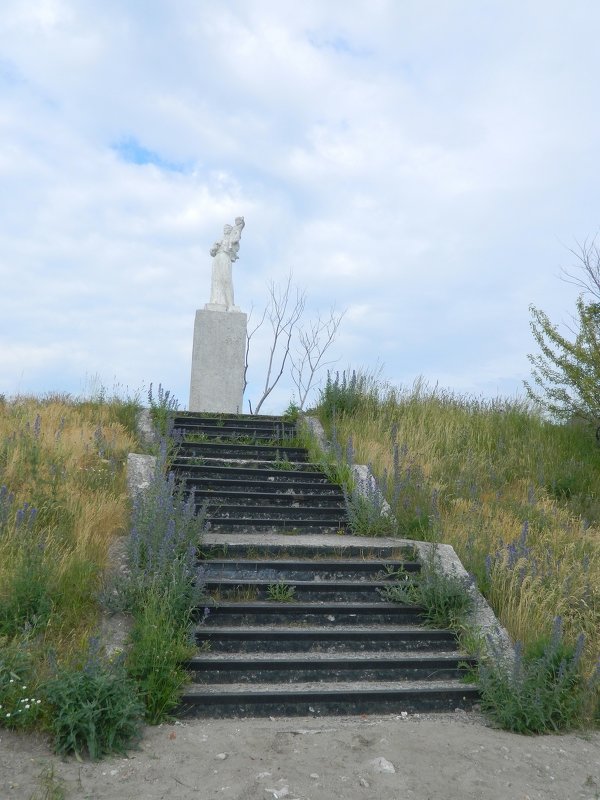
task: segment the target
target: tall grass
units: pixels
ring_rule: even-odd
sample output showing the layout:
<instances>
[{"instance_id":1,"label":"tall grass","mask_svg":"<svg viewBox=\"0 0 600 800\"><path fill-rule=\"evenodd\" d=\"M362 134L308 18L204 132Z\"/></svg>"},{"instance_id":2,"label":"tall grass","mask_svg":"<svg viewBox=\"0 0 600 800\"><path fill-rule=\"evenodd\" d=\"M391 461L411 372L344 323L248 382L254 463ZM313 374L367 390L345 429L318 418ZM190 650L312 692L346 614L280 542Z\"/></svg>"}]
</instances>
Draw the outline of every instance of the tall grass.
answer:
<instances>
[{"instance_id":1,"label":"tall grass","mask_svg":"<svg viewBox=\"0 0 600 800\"><path fill-rule=\"evenodd\" d=\"M412 538L437 539L452 544L514 639L529 645L551 636L555 616L561 615L565 643L575 645L581 633L586 634L582 665L588 675L594 671L600 651L600 450L587 429L579 425L559 425L549 422L522 400L484 400L452 394L418 382L410 389L396 389L365 373L330 378L322 393L318 411L325 425L334 430L343 451L351 439L356 462L372 465L401 524L401 534Z\"/></svg>"},{"instance_id":2,"label":"tall grass","mask_svg":"<svg viewBox=\"0 0 600 800\"><path fill-rule=\"evenodd\" d=\"M58 685L79 680L82 660L99 622L98 596L111 542L128 529L130 508L125 479L126 453L139 449L134 433L138 400L111 398L99 393L94 399L77 400L67 396L22 397L9 401L0 398L0 668L19 676L27 669L27 695L17 702L28 710L22 722L40 717L49 726L59 713L67 713L61 700L52 707L52 680L61 675ZM0 682L0 705L14 704L15 678ZM106 685L119 686L120 676L109 677L112 667L106 665ZM27 654L26 664L15 661L14 652ZM102 715L103 703L98 700L96 714ZM12 716L0 719L5 724L12 724ZM36 696L35 708L30 697Z\"/></svg>"},{"instance_id":3,"label":"tall grass","mask_svg":"<svg viewBox=\"0 0 600 800\"><path fill-rule=\"evenodd\" d=\"M121 420L131 416L131 401L75 401L66 397L49 397L44 399L22 398L0 404L0 488L0 548L0 631L14 636L23 627L36 627L56 645L88 634L96 623L97 606L94 598L110 545L116 535L127 529L129 504L126 491L124 464L128 452L137 448L137 442Z\"/></svg>"}]
</instances>

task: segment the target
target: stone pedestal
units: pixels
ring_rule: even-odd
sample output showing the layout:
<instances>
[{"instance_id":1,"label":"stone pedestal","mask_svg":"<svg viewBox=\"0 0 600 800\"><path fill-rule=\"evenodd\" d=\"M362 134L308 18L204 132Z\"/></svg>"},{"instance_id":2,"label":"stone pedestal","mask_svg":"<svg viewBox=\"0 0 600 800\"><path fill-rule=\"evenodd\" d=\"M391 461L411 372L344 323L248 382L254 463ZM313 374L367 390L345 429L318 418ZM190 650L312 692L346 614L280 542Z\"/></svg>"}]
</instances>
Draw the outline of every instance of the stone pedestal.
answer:
<instances>
[{"instance_id":1,"label":"stone pedestal","mask_svg":"<svg viewBox=\"0 0 600 800\"><path fill-rule=\"evenodd\" d=\"M206 308L196 311L193 345L189 411L210 412L243 413L244 372L247 329L247 315L237 311L220 311Z\"/></svg>"}]
</instances>

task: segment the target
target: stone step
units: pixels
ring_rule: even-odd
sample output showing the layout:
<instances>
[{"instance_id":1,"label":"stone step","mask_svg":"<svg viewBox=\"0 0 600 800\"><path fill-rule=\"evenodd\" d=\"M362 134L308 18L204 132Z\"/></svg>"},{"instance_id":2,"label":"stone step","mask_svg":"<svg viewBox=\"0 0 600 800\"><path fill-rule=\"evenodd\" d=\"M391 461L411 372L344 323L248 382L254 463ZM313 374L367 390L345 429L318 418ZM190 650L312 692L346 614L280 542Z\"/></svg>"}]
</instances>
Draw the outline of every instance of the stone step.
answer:
<instances>
[{"instance_id":1,"label":"stone step","mask_svg":"<svg viewBox=\"0 0 600 800\"><path fill-rule=\"evenodd\" d=\"M237 518L231 517L224 519L209 517L207 519L210 532L228 534L235 532L241 534L278 534L282 536L311 535L319 536L334 535L345 535L348 529L346 525L340 526L329 523L320 524L317 520L294 520L284 525L281 519L269 519L253 520L245 518Z\"/></svg>"},{"instance_id":2,"label":"stone step","mask_svg":"<svg viewBox=\"0 0 600 800\"><path fill-rule=\"evenodd\" d=\"M305 683L291 686L287 683L279 684L223 684L210 686L195 684L189 685L182 695L179 711L180 716L195 717L225 717L303 715L340 715L347 714L452 711L458 708L468 710L479 701L478 687L455 680L436 682L389 681L375 686L359 682L335 683Z\"/></svg>"},{"instance_id":3,"label":"stone step","mask_svg":"<svg viewBox=\"0 0 600 800\"><path fill-rule=\"evenodd\" d=\"M259 415L235 415L189 412L179 412L173 417L174 428L180 428L198 426L213 426L217 428L232 429L239 428L252 433L256 430L266 429L273 431L282 429L287 432L295 433L296 424L279 416Z\"/></svg>"},{"instance_id":4,"label":"stone step","mask_svg":"<svg viewBox=\"0 0 600 800\"><path fill-rule=\"evenodd\" d=\"M213 653L250 652L272 653L277 652L323 652L338 653L368 651L388 651L447 650L456 647L456 636L450 631L415 626L407 626L372 624L367 627L351 626L322 627L302 626L292 627L281 625L250 627L207 626L201 625L196 627L195 638L199 647L206 647Z\"/></svg>"},{"instance_id":5,"label":"stone step","mask_svg":"<svg viewBox=\"0 0 600 800\"><path fill-rule=\"evenodd\" d=\"M293 483L327 484L335 487L324 474L319 470L318 465L309 463L298 464L292 469L274 469L271 461L257 461L245 463L214 463L206 459L199 463L194 463L192 459L175 458L171 464L171 469L188 482L207 478L243 479L247 482L260 481Z\"/></svg>"},{"instance_id":6,"label":"stone step","mask_svg":"<svg viewBox=\"0 0 600 800\"><path fill-rule=\"evenodd\" d=\"M207 627L236 625L247 626L299 624L304 626L367 625L375 623L393 625L420 624L422 620L422 607L385 602L380 598L379 602L372 603L320 602L279 602L274 600L258 601L231 601L225 600L214 603L206 602L205 605L210 611L204 623Z\"/></svg>"},{"instance_id":7,"label":"stone step","mask_svg":"<svg viewBox=\"0 0 600 800\"><path fill-rule=\"evenodd\" d=\"M260 600L268 600L270 596L269 590L277 583L283 583L293 591L293 600L300 601L363 602L379 602L382 598L381 592L390 586L390 581L347 581L285 580L280 575L276 578L240 581L236 578L220 580L209 580L203 583L203 589L218 601L247 599Z\"/></svg>"},{"instance_id":8,"label":"stone step","mask_svg":"<svg viewBox=\"0 0 600 800\"><path fill-rule=\"evenodd\" d=\"M236 580L261 579L273 581L301 581L326 582L343 581L356 583L360 582L385 580L392 581L396 579L393 574L399 572L415 575L420 571L420 564L415 562L372 560L368 561L333 559L302 561L298 559L241 559L236 560L215 558L201 561L199 565L203 580L231 579Z\"/></svg>"},{"instance_id":9,"label":"stone step","mask_svg":"<svg viewBox=\"0 0 600 800\"><path fill-rule=\"evenodd\" d=\"M416 557L416 550L408 540L387 540L387 544L381 544L381 539L356 536L334 536L326 540L320 540L316 546L312 540L288 540L257 538L253 540L231 537L215 539L206 533L202 549L203 557L207 559L246 561L251 562L268 560L275 561L298 561L304 564L308 563L339 562L376 564L382 568L388 564L404 564L407 571L418 571L422 568Z\"/></svg>"},{"instance_id":10,"label":"stone step","mask_svg":"<svg viewBox=\"0 0 600 800\"><path fill-rule=\"evenodd\" d=\"M340 508L345 509L345 501L343 493L331 491L321 492L297 492L292 489L278 492L264 491L220 490L211 488L209 489L194 489L194 498L198 504L206 503L210 506L220 503L231 506L236 505L282 505L317 506L321 508Z\"/></svg>"},{"instance_id":11,"label":"stone step","mask_svg":"<svg viewBox=\"0 0 600 800\"><path fill-rule=\"evenodd\" d=\"M303 524L306 522L326 524L330 526L344 527L347 523L347 514L344 505L338 505L333 507L308 505L295 506L290 503L286 505L281 504L271 505L238 504L234 505L208 503L208 515L211 521L222 521L234 518L241 521L246 521L250 524L257 522L261 524L266 520L270 524L294 524L298 521ZM201 507L202 503L197 503L197 510Z\"/></svg>"},{"instance_id":12,"label":"stone step","mask_svg":"<svg viewBox=\"0 0 600 800\"><path fill-rule=\"evenodd\" d=\"M456 652L399 654L382 652L348 654L344 656L325 654L316 654L300 656L289 654L230 654L224 657L210 653L201 653L184 664L194 682L210 684L243 683L278 683L359 681L364 682L409 680L434 681L459 679L468 673L468 668L475 666L475 659L465 657Z\"/></svg>"},{"instance_id":13,"label":"stone step","mask_svg":"<svg viewBox=\"0 0 600 800\"><path fill-rule=\"evenodd\" d=\"M185 485L186 491L227 492L234 491L238 493L270 493L276 495L292 493L303 493L307 496L319 497L340 496L340 487L325 480L312 480L304 481L278 480L274 478L262 479L261 475L256 475L254 480L246 477L232 478L209 474L207 477L193 477L178 476L179 481Z\"/></svg>"},{"instance_id":14,"label":"stone step","mask_svg":"<svg viewBox=\"0 0 600 800\"><path fill-rule=\"evenodd\" d=\"M230 459L246 461L255 460L271 462L283 462L284 465L308 462L308 454L306 449L281 445L266 445L213 442L184 441L179 445L175 454L175 460L203 457L214 459L226 460Z\"/></svg>"},{"instance_id":15,"label":"stone step","mask_svg":"<svg viewBox=\"0 0 600 800\"><path fill-rule=\"evenodd\" d=\"M283 427L279 424L273 425L260 425L253 426L241 425L218 425L213 421L187 423L179 425L175 428L176 438L185 440L186 437L202 436L209 440L230 441L228 440L244 442L251 440L257 443L272 443L285 444L296 439L295 427L287 425Z\"/></svg>"}]
</instances>

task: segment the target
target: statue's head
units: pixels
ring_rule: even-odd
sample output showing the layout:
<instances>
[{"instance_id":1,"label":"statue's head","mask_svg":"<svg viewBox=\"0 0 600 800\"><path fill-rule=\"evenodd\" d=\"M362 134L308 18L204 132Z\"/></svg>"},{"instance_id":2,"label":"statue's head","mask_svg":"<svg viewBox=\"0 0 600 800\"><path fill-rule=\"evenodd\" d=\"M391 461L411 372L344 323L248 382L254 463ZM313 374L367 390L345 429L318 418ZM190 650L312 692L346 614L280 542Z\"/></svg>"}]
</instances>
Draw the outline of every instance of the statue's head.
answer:
<instances>
[{"instance_id":1,"label":"statue's head","mask_svg":"<svg viewBox=\"0 0 600 800\"><path fill-rule=\"evenodd\" d=\"M237 226L244 225L244 218L243 216L241 217L236 217L235 220L235 225Z\"/></svg>"}]
</instances>

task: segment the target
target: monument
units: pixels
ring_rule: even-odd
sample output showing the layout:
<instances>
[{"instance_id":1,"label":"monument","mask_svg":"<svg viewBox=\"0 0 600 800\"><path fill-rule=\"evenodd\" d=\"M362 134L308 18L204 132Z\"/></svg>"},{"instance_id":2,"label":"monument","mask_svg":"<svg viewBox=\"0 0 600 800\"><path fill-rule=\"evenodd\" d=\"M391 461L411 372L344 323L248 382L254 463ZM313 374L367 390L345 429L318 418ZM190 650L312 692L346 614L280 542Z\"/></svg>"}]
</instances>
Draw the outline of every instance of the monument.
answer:
<instances>
[{"instance_id":1,"label":"monument","mask_svg":"<svg viewBox=\"0 0 600 800\"><path fill-rule=\"evenodd\" d=\"M238 258L241 234L245 224L243 217L236 217L234 225L225 225L222 239L214 244L209 253L213 257L212 268L210 302L196 312L193 344L189 411L242 413L246 341L247 317L234 303L232 265Z\"/></svg>"}]
</instances>

